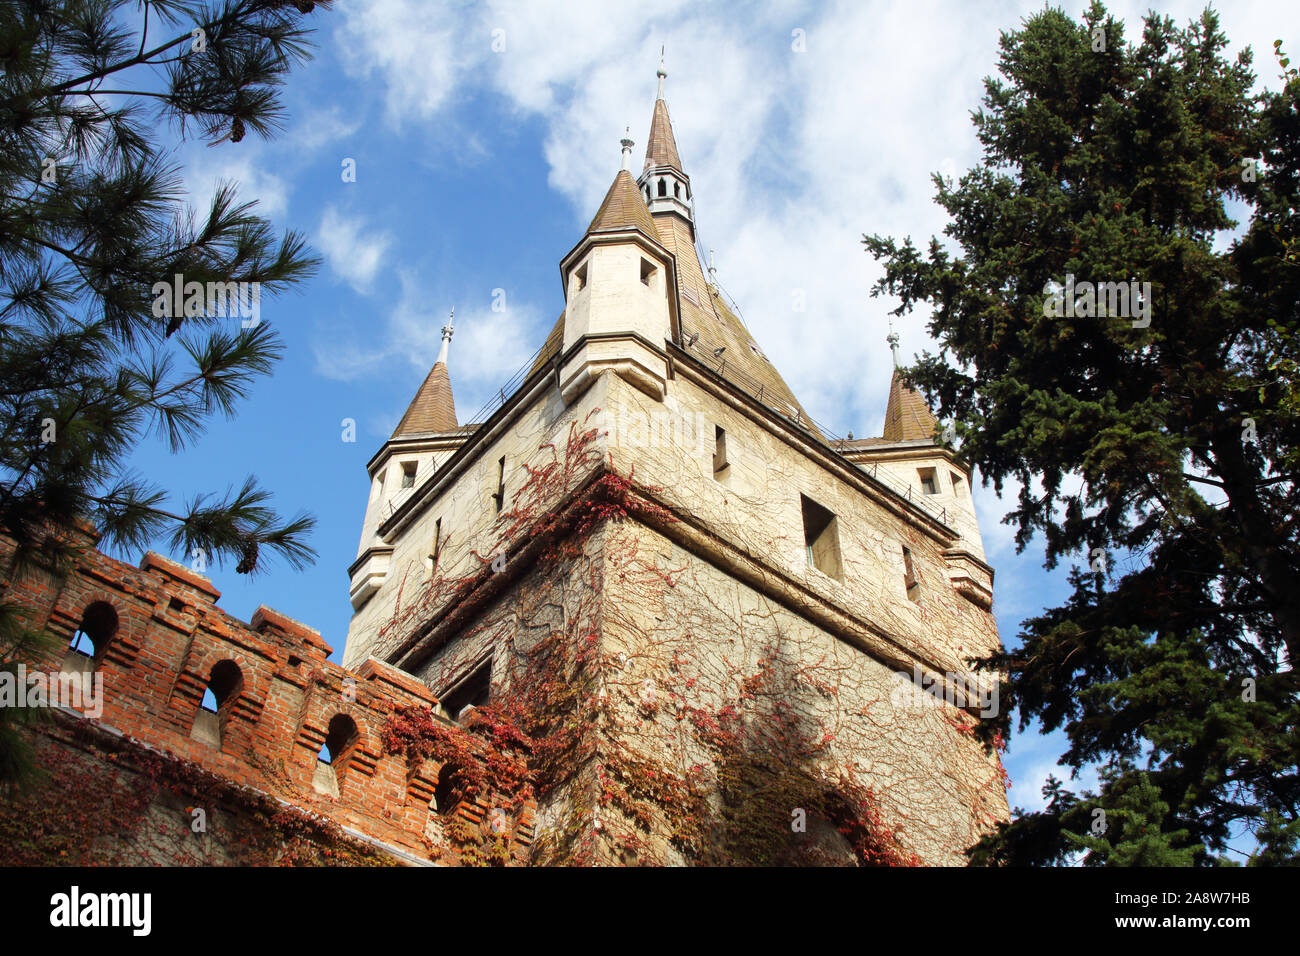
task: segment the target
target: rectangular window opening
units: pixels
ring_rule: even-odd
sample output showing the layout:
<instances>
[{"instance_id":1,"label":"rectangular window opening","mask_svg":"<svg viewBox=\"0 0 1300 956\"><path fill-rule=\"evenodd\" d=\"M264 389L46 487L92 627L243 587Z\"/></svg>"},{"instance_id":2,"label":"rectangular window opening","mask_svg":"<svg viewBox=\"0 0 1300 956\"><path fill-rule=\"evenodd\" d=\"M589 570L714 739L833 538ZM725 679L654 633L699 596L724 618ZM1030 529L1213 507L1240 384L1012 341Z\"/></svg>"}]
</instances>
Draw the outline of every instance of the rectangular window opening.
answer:
<instances>
[{"instance_id":1,"label":"rectangular window opening","mask_svg":"<svg viewBox=\"0 0 1300 956\"><path fill-rule=\"evenodd\" d=\"M727 476L729 469L729 463L727 457L726 432L721 426L715 426L715 448L713 460L713 470L715 480L722 480Z\"/></svg>"},{"instance_id":2,"label":"rectangular window opening","mask_svg":"<svg viewBox=\"0 0 1300 956\"><path fill-rule=\"evenodd\" d=\"M401 488L406 489L414 487L417 468L417 462L406 462L402 464L402 473Z\"/></svg>"},{"instance_id":3,"label":"rectangular window opening","mask_svg":"<svg viewBox=\"0 0 1300 956\"><path fill-rule=\"evenodd\" d=\"M430 578L436 571L439 560L442 545L441 526L441 517L435 520L435 532L427 562Z\"/></svg>"},{"instance_id":4,"label":"rectangular window opening","mask_svg":"<svg viewBox=\"0 0 1300 956\"><path fill-rule=\"evenodd\" d=\"M827 509L801 494L801 506L808 563L830 577L841 580L843 575L838 538L837 517Z\"/></svg>"},{"instance_id":5,"label":"rectangular window opening","mask_svg":"<svg viewBox=\"0 0 1300 956\"><path fill-rule=\"evenodd\" d=\"M640 266L640 278L642 283L647 286L650 286L655 273L655 267L649 260L642 258Z\"/></svg>"},{"instance_id":6,"label":"rectangular window opening","mask_svg":"<svg viewBox=\"0 0 1300 956\"><path fill-rule=\"evenodd\" d=\"M498 466L498 479L496 492L492 495L495 505L496 512L500 513L503 508L504 503L505 489L504 485L505 455L499 459Z\"/></svg>"},{"instance_id":7,"label":"rectangular window opening","mask_svg":"<svg viewBox=\"0 0 1300 956\"><path fill-rule=\"evenodd\" d=\"M587 285L588 273L588 263L584 262L582 266L577 269L574 274L574 292L580 291Z\"/></svg>"},{"instance_id":8,"label":"rectangular window opening","mask_svg":"<svg viewBox=\"0 0 1300 956\"><path fill-rule=\"evenodd\" d=\"M919 601L920 589L919 580L916 574L911 551L903 546L904 574L905 587L908 599L914 602Z\"/></svg>"},{"instance_id":9,"label":"rectangular window opening","mask_svg":"<svg viewBox=\"0 0 1300 956\"><path fill-rule=\"evenodd\" d=\"M445 716L460 723L474 709L487 703L491 695L492 658L489 656L486 660L474 667L468 675L458 681L438 697Z\"/></svg>"},{"instance_id":10,"label":"rectangular window opening","mask_svg":"<svg viewBox=\"0 0 1300 956\"><path fill-rule=\"evenodd\" d=\"M953 491L954 495L958 495L961 493L963 485L963 478L954 472L951 475Z\"/></svg>"},{"instance_id":11,"label":"rectangular window opening","mask_svg":"<svg viewBox=\"0 0 1300 956\"><path fill-rule=\"evenodd\" d=\"M923 468L918 470L922 492L926 495L937 495L939 491L935 470L934 468Z\"/></svg>"}]
</instances>

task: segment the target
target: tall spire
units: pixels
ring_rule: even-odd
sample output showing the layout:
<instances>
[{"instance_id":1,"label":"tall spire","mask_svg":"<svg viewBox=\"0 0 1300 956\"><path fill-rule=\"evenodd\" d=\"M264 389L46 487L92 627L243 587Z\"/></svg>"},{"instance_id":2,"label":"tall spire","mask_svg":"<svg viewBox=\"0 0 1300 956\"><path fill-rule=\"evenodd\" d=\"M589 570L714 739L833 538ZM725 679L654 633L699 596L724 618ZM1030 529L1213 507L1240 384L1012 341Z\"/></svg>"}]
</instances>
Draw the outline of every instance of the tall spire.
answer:
<instances>
[{"instance_id":1,"label":"tall spire","mask_svg":"<svg viewBox=\"0 0 1300 956\"><path fill-rule=\"evenodd\" d=\"M652 120L645 161L643 169L648 170L654 167L668 168L681 175L683 172L664 96L664 81L667 75L664 69L661 50L661 63L657 72L658 82L658 90L652 116Z\"/></svg>"}]
</instances>

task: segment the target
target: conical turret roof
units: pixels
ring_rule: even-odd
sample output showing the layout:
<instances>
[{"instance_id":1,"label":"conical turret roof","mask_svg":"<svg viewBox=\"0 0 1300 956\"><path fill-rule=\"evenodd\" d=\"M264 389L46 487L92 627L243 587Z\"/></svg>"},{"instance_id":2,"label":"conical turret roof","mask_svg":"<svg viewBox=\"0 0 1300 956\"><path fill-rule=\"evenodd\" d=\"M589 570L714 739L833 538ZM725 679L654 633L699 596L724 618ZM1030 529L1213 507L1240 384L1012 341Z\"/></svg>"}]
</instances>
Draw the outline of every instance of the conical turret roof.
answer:
<instances>
[{"instance_id":1,"label":"conical turret roof","mask_svg":"<svg viewBox=\"0 0 1300 956\"><path fill-rule=\"evenodd\" d=\"M630 173L623 171L617 176L588 231L636 228L662 245L675 258L682 334L690 353L727 380L820 437L820 433L780 375L716 285L706 279L694 242L693 224L678 214L667 212L652 214ZM665 101L661 94L655 102L645 166L670 166L685 179ZM563 344L564 313L560 314L533 366L534 371L549 362Z\"/></svg>"},{"instance_id":2,"label":"conical turret roof","mask_svg":"<svg viewBox=\"0 0 1300 956\"><path fill-rule=\"evenodd\" d=\"M587 230L587 234L616 231L637 230L658 243L662 240L632 175L627 170L619 170L601 205Z\"/></svg>"},{"instance_id":3,"label":"conical turret roof","mask_svg":"<svg viewBox=\"0 0 1300 956\"><path fill-rule=\"evenodd\" d=\"M895 367L891 381L882 438L889 441L933 440L937 420L919 392L905 383L899 370Z\"/></svg>"},{"instance_id":4,"label":"conical turret roof","mask_svg":"<svg viewBox=\"0 0 1300 956\"><path fill-rule=\"evenodd\" d=\"M415 396L393 434L394 439L406 435L425 433L443 433L455 431L458 427L451 385L447 366L444 361L438 361L431 370Z\"/></svg>"}]
</instances>

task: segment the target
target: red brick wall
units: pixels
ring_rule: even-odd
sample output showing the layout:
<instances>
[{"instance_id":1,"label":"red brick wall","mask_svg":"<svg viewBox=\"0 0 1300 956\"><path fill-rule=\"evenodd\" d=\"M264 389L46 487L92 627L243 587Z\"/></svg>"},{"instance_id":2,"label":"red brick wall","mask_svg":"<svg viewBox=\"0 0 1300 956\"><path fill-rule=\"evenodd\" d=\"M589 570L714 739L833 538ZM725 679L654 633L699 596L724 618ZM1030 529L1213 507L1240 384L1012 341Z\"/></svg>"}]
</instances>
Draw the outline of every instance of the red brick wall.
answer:
<instances>
[{"instance_id":1,"label":"red brick wall","mask_svg":"<svg viewBox=\"0 0 1300 956\"><path fill-rule=\"evenodd\" d=\"M195 764L229 782L252 787L421 859L455 862L454 854L439 846L440 818L431 805L440 767L431 759L412 766L404 756L385 754L380 738L385 721L396 706L437 704L421 681L371 658L353 673L325 659L331 650L317 631L267 607L260 607L246 624L215 606L220 594L208 579L151 551L136 568L99 553L89 539L73 571L62 577L36 568L0 581L0 599L17 605L33 627L48 632L66 649L91 604L106 602L116 614L116 629L96 646L96 672L103 676L103 711L97 722L149 746ZM233 660L242 674L242 686L220 709L221 739L219 748L190 736L214 665ZM322 795L312 785L318 754L336 714L353 720L358 734L343 753L333 755L340 796ZM531 811L512 822L515 858L523 859L532 835ZM460 806L454 811L467 820L483 820L486 806ZM62 650L47 660L31 662L50 672L60 670ZM12 543L0 538L0 568L9 568Z\"/></svg>"}]
</instances>

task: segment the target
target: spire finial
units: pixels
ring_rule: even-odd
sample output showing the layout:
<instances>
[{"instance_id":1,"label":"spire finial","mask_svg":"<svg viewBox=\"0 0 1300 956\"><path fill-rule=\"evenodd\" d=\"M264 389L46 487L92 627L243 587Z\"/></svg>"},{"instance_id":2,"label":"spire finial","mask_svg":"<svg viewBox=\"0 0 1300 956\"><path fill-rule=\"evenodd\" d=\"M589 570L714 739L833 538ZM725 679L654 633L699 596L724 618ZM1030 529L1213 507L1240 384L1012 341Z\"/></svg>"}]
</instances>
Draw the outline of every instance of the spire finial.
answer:
<instances>
[{"instance_id":1,"label":"spire finial","mask_svg":"<svg viewBox=\"0 0 1300 956\"><path fill-rule=\"evenodd\" d=\"M710 281L711 283L716 285L716 269L714 257L714 252L711 248L709 251L709 261L708 270Z\"/></svg>"},{"instance_id":2,"label":"spire finial","mask_svg":"<svg viewBox=\"0 0 1300 956\"><path fill-rule=\"evenodd\" d=\"M661 46L661 55L659 68L657 72L658 82L658 86L657 99L660 100L664 99L664 81L667 75L664 64L665 47Z\"/></svg>"},{"instance_id":3,"label":"spire finial","mask_svg":"<svg viewBox=\"0 0 1300 956\"><path fill-rule=\"evenodd\" d=\"M436 364L441 363L445 364L447 360L449 344L454 332L454 305L450 311L448 322L442 329L442 342L439 355Z\"/></svg>"},{"instance_id":4,"label":"spire finial","mask_svg":"<svg viewBox=\"0 0 1300 956\"><path fill-rule=\"evenodd\" d=\"M631 171L631 163L632 149L634 142L630 137L630 126L625 128L625 136L620 142L622 149L622 170Z\"/></svg>"},{"instance_id":5,"label":"spire finial","mask_svg":"<svg viewBox=\"0 0 1300 956\"><path fill-rule=\"evenodd\" d=\"M897 332L893 329L892 318L889 321L889 333L887 336L887 340L890 346L893 356L893 360L895 368L901 368L899 353L899 346L900 338Z\"/></svg>"}]
</instances>

